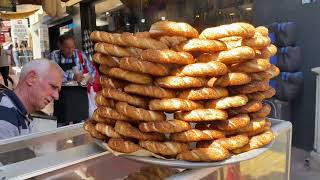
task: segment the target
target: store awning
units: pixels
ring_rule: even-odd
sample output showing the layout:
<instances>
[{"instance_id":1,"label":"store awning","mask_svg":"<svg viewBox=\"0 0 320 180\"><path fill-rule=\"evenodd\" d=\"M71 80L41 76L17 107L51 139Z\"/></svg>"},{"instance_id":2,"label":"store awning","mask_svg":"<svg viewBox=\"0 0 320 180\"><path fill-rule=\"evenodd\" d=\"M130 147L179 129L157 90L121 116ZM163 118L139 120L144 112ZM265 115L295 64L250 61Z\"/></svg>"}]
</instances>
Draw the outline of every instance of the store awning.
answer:
<instances>
[{"instance_id":1,"label":"store awning","mask_svg":"<svg viewBox=\"0 0 320 180\"><path fill-rule=\"evenodd\" d=\"M38 11L40 9L34 9L30 11L13 12L0 12L0 19L4 20L19 19L23 19L28 17Z\"/></svg>"}]
</instances>

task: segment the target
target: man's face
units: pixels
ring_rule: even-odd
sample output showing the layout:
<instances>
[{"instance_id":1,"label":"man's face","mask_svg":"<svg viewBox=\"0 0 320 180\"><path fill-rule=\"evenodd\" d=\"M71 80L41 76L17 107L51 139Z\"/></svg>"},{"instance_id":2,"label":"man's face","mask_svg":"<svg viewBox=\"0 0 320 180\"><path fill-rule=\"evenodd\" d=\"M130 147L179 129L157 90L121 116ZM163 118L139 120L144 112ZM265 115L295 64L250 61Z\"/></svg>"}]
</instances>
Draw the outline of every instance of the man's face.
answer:
<instances>
[{"instance_id":1,"label":"man's face","mask_svg":"<svg viewBox=\"0 0 320 180\"><path fill-rule=\"evenodd\" d=\"M62 77L59 73L59 71L55 68L51 67L47 75L41 79L38 77L33 86L33 88L32 95L29 96L33 99L31 100L35 110L40 110L44 108L47 105L54 100L58 100L59 98L59 92L61 88L62 81Z\"/></svg>"},{"instance_id":2,"label":"man's face","mask_svg":"<svg viewBox=\"0 0 320 180\"><path fill-rule=\"evenodd\" d=\"M62 52L63 53L65 57L70 58L72 57L74 49L75 49L75 43L73 39L71 38L64 40L63 44L61 44L61 48Z\"/></svg>"}]
</instances>

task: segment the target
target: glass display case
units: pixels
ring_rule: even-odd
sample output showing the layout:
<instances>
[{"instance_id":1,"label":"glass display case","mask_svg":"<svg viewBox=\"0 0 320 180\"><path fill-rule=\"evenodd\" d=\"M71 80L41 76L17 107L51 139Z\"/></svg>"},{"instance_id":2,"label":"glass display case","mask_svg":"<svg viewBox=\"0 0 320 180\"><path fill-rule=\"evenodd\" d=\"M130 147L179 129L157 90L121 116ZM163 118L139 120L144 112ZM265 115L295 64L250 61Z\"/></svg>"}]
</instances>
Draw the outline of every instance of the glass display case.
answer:
<instances>
[{"instance_id":1,"label":"glass display case","mask_svg":"<svg viewBox=\"0 0 320 180\"><path fill-rule=\"evenodd\" d=\"M157 167L149 165L145 163L136 162L122 157L117 157L99 147L87 133L82 128L82 124L78 124L56 129L52 131L38 133L0 141L0 160L2 164L0 167L0 179L26 179L30 178L37 179L119 179L132 178L137 176L152 179L156 176L161 176L171 179L258 179L289 179L290 169L291 145L291 136L292 130L291 123L287 121L274 120L273 129L276 134L275 142L271 148L257 157L247 161L221 167L217 167L198 169L175 169L167 167ZM153 174L149 172L154 172L159 174ZM146 169L148 173L145 173Z\"/></svg>"}]
</instances>

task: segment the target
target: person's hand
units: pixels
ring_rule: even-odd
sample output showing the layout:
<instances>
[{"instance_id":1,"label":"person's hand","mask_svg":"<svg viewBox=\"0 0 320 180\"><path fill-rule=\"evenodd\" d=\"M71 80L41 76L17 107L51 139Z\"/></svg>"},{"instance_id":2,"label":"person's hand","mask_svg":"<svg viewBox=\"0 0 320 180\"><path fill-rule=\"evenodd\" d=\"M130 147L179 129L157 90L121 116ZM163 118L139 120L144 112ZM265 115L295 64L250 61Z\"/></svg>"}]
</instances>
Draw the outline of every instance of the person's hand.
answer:
<instances>
[{"instance_id":1,"label":"person's hand","mask_svg":"<svg viewBox=\"0 0 320 180\"><path fill-rule=\"evenodd\" d=\"M79 84L84 78L85 77L81 74L74 74L74 80L78 82Z\"/></svg>"}]
</instances>

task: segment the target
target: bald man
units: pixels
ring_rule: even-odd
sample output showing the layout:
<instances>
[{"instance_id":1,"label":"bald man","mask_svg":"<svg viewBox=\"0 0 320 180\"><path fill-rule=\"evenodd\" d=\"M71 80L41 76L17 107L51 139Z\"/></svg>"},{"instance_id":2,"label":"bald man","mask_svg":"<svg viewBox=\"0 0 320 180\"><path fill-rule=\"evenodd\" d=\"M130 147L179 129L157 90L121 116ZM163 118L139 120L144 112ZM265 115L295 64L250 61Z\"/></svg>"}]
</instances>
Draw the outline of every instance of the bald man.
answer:
<instances>
[{"instance_id":1,"label":"bald man","mask_svg":"<svg viewBox=\"0 0 320 180\"><path fill-rule=\"evenodd\" d=\"M0 140L3 139L21 135L29 134L31 131L29 125L31 121L29 118L29 114L33 112L38 111L42 109L48 104L54 100L58 100L64 73L60 66L54 62L46 59L41 59L37 60L34 60L24 65L21 72L19 81L14 91L7 90L3 90L0 94Z\"/></svg>"}]
</instances>

